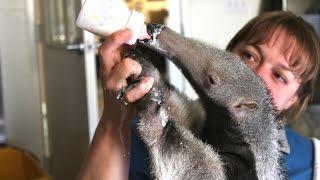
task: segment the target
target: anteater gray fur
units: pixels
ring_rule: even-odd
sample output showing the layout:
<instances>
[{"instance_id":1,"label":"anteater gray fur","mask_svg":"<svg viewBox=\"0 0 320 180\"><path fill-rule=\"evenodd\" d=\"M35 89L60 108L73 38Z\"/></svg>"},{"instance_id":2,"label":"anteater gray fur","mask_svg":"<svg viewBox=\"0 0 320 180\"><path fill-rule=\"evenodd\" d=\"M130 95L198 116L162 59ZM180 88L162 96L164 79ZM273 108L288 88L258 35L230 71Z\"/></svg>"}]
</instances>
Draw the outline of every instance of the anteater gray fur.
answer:
<instances>
[{"instance_id":1,"label":"anteater gray fur","mask_svg":"<svg viewBox=\"0 0 320 180\"><path fill-rule=\"evenodd\" d=\"M175 179L263 179L282 179L280 164L280 153L278 141L278 133L275 110L268 90L262 80L239 59L230 53L182 36L166 27L162 28L149 24L148 31L162 30L155 41L143 42L153 49L170 58L181 70L196 91L199 96L199 103L193 103L161 79L159 73L143 54L137 50L133 50L129 56L142 64L143 70L141 76L151 76L155 78L155 83L150 93L136 103L140 120L138 127L139 133L149 149L151 160L153 178L162 180Z\"/></svg>"}]
</instances>

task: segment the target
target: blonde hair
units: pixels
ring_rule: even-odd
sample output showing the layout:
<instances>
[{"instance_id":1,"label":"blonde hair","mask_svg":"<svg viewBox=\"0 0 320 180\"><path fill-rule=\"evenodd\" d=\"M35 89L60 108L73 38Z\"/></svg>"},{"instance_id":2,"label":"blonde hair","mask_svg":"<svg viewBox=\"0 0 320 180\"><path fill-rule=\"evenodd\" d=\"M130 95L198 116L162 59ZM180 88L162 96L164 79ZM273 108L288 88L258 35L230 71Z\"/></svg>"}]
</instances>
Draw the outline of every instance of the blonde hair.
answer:
<instances>
[{"instance_id":1,"label":"blonde hair","mask_svg":"<svg viewBox=\"0 0 320 180\"><path fill-rule=\"evenodd\" d=\"M251 44L260 44L268 41L277 30L285 31L292 40L290 43L292 43L293 53L297 58L292 59L289 65L295 75L301 79L301 84L297 91L298 100L288 109L281 112L279 115L284 121L296 119L303 112L304 112L311 98L315 88L315 84L319 67L320 50L319 39L313 27L301 18L290 12L278 11L273 11L261 15L248 22L230 41L226 49L231 51L241 42L247 42Z\"/></svg>"}]
</instances>

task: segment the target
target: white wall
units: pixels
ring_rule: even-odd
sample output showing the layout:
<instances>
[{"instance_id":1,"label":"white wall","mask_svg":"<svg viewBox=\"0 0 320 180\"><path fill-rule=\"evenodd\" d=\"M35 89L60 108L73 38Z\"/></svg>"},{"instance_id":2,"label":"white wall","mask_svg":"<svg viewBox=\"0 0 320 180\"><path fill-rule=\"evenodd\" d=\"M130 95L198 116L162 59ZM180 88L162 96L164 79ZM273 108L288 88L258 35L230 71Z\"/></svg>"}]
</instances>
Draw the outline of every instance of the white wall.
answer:
<instances>
[{"instance_id":1,"label":"white wall","mask_svg":"<svg viewBox=\"0 0 320 180\"><path fill-rule=\"evenodd\" d=\"M32 152L41 160L43 159L43 137L41 117L40 93L36 46L33 9L33 0L0 0L0 54L2 83L3 89L4 113L5 127L8 143L12 145L17 146Z\"/></svg>"}]
</instances>

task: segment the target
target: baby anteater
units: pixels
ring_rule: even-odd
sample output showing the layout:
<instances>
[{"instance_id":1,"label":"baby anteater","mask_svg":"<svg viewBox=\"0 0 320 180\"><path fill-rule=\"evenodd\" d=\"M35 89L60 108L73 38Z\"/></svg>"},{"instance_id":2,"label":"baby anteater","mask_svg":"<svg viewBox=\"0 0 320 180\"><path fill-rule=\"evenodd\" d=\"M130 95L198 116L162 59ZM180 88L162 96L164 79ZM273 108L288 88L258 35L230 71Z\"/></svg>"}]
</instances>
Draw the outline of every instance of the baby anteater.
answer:
<instances>
[{"instance_id":1,"label":"baby anteater","mask_svg":"<svg viewBox=\"0 0 320 180\"><path fill-rule=\"evenodd\" d=\"M153 40L143 41L144 45L169 58L178 66L196 91L199 96L199 102L192 102L161 79L158 70L149 62L149 58L137 49L132 50L128 56L142 64L143 70L141 76L151 76L155 78L155 83L151 91L144 97L136 103L139 118L138 131L148 148L151 158L152 174L155 179L243 179L282 179L280 163L280 152L278 143L279 135L275 109L270 94L263 81L238 58L230 53L213 47L200 42L183 37L177 33L162 25L150 24L148 28L149 33L153 36Z\"/></svg>"}]
</instances>

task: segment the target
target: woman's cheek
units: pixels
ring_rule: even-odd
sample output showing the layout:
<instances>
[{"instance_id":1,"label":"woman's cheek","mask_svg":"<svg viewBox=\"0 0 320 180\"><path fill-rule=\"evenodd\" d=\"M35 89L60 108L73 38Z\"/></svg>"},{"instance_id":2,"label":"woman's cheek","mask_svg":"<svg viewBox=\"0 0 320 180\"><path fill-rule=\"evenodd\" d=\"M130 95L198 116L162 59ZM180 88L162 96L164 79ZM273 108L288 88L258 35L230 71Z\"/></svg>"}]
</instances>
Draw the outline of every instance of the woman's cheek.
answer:
<instances>
[{"instance_id":1,"label":"woman's cheek","mask_svg":"<svg viewBox=\"0 0 320 180\"><path fill-rule=\"evenodd\" d=\"M283 109L283 96L281 96L281 95L278 91L273 88L270 88L269 86L269 88L271 92L274 103L278 111L284 110Z\"/></svg>"}]
</instances>

